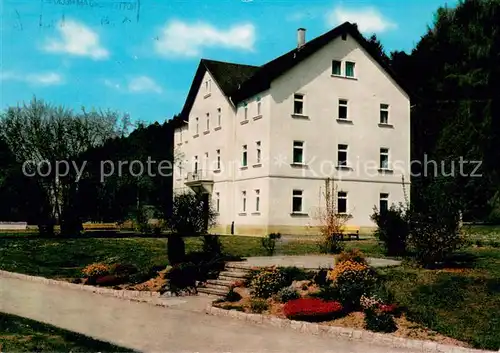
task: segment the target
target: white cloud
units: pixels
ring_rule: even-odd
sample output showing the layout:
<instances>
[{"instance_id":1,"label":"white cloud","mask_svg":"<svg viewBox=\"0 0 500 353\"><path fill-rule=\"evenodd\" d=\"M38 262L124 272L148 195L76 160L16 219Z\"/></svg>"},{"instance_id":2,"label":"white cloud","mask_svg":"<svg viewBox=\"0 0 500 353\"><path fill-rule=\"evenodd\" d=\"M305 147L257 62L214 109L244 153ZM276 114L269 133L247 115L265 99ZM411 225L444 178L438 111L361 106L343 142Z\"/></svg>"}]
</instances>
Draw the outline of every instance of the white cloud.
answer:
<instances>
[{"instance_id":1,"label":"white cloud","mask_svg":"<svg viewBox=\"0 0 500 353\"><path fill-rule=\"evenodd\" d=\"M162 28L161 33L156 39L155 46L156 53L166 56L182 56L191 57L201 55L202 49L217 47L248 51L252 51L255 41L255 27L251 23L235 25L227 29L219 29L210 24L201 22L190 24L180 21L171 21Z\"/></svg>"},{"instance_id":2,"label":"white cloud","mask_svg":"<svg viewBox=\"0 0 500 353\"><path fill-rule=\"evenodd\" d=\"M119 91L133 93L144 93L151 92L159 94L163 91L162 87L158 84L151 78L143 75L144 76L137 76L129 79L124 86L119 82L107 79L102 82L108 87L115 89Z\"/></svg>"},{"instance_id":3,"label":"white cloud","mask_svg":"<svg viewBox=\"0 0 500 353\"><path fill-rule=\"evenodd\" d=\"M148 92L161 93L162 91L161 87L152 79L146 76L140 76L131 79L128 84L128 88L130 92Z\"/></svg>"},{"instance_id":4,"label":"white cloud","mask_svg":"<svg viewBox=\"0 0 500 353\"><path fill-rule=\"evenodd\" d=\"M0 76L1 80L9 80L25 82L29 84L36 85L44 85L46 86L62 84L63 82L63 78L60 74L53 72L36 73L28 74L19 74L15 72L4 72Z\"/></svg>"},{"instance_id":5,"label":"white cloud","mask_svg":"<svg viewBox=\"0 0 500 353\"><path fill-rule=\"evenodd\" d=\"M348 21L353 23L357 23L358 27L361 32L376 32L380 33L389 30L397 28L397 25L384 17L376 8L371 7L367 7L355 9L349 9L338 6L328 13L327 14L327 25L331 27L336 26L344 22Z\"/></svg>"},{"instance_id":6,"label":"white cloud","mask_svg":"<svg viewBox=\"0 0 500 353\"><path fill-rule=\"evenodd\" d=\"M109 55L108 50L101 46L98 34L83 24L73 20L67 20L57 27L60 35L60 39L51 39L44 45L44 50L55 53L64 53L77 56L89 57L95 60L106 59Z\"/></svg>"}]
</instances>

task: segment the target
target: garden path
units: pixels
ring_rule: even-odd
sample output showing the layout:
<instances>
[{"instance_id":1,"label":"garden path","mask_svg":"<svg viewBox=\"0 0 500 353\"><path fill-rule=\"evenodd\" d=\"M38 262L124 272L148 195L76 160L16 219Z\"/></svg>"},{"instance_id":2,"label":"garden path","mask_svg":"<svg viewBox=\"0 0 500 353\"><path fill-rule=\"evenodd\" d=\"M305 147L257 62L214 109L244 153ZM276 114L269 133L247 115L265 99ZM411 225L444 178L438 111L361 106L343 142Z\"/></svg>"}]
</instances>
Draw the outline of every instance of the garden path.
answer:
<instances>
[{"instance_id":1,"label":"garden path","mask_svg":"<svg viewBox=\"0 0 500 353\"><path fill-rule=\"evenodd\" d=\"M404 353L413 351L378 346L371 343L357 342L299 333L292 330L261 326L254 324L225 317L211 316L195 311L187 304L196 297L164 299L171 300L172 306L167 308L157 307L150 304L128 301L64 287L10 278L0 277L0 311L17 315L50 324L124 347L144 352L292 352L380 353ZM198 308L199 303L193 306Z\"/></svg>"},{"instance_id":2,"label":"garden path","mask_svg":"<svg viewBox=\"0 0 500 353\"><path fill-rule=\"evenodd\" d=\"M238 262L234 262L234 264L247 267L258 267L275 266L284 267L293 266L308 269L329 268L333 266L333 259L332 255L302 255L298 256L287 255L285 256L272 256L250 257L244 259L247 261ZM401 261L378 258L368 258L368 263L374 267L379 267L396 266L401 264Z\"/></svg>"}]
</instances>

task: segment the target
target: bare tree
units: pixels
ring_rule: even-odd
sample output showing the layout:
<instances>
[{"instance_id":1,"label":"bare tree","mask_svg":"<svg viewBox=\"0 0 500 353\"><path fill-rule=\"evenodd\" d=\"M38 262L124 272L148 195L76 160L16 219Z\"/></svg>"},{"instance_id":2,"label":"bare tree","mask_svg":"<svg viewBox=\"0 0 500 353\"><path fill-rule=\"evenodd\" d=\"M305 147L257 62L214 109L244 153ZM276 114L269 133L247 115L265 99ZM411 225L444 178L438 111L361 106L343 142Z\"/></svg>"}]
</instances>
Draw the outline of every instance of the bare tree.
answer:
<instances>
[{"instance_id":1,"label":"bare tree","mask_svg":"<svg viewBox=\"0 0 500 353\"><path fill-rule=\"evenodd\" d=\"M101 145L108 139L122 134L117 128L120 116L115 112L87 111L83 108L76 115L72 110L61 107L56 107L35 98L30 103L15 107L10 107L1 115L0 133L15 156L18 162L22 163L25 172L33 176L45 191L49 203L52 209L50 213L53 221L61 223L61 234L70 234L81 230L81 223L78 212L77 195L80 178L84 177L85 161L80 160L80 155L90 148ZM58 163L63 170L56 173L55 167ZM62 161L70 168L63 166ZM49 233L54 230L49 228Z\"/></svg>"},{"instance_id":2,"label":"bare tree","mask_svg":"<svg viewBox=\"0 0 500 353\"><path fill-rule=\"evenodd\" d=\"M320 245L321 250L326 253L338 253L343 249L342 238L343 229L348 221L351 217L350 215L339 214L336 195L337 195L337 188L333 179L327 178L325 181L325 186L324 190L320 191L319 206L315 219L319 222L319 227L321 236Z\"/></svg>"}]
</instances>

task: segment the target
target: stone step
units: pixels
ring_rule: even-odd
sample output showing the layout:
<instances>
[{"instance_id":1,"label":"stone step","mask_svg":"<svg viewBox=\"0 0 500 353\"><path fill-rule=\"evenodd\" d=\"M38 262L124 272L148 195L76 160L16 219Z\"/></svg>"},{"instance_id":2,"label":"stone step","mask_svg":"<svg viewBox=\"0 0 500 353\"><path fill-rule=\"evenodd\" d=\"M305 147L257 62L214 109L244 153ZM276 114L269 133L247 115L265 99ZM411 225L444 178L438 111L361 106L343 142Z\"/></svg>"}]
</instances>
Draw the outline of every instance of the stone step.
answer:
<instances>
[{"instance_id":1,"label":"stone step","mask_svg":"<svg viewBox=\"0 0 500 353\"><path fill-rule=\"evenodd\" d=\"M215 279L211 279L206 281L207 284L211 284L223 286L230 288L236 281L232 279L230 280Z\"/></svg>"},{"instance_id":2,"label":"stone step","mask_svg":"<svg viewBox=\"0 0 500 353\"><path fill-rule=\"evenodd\" d=\"M243 265L231 263L227 263L225 266L225 270L227 271L238 272L243 272L247 273L251 271L250 267Z\"/></svg>"},{"instance_id":3,"label":"stone step","mask_svg":"<svg viewBox=\"0 0 500 353\"><path fill-rule=\"evenodd\" d=\"M215 284L207 282L204 286L204 288L220 289L221 290L229 291L230 287L228 286Z\"/></svg>"},{"instance_id":4,"label":"stone step","mask_svg":"<svg viewBox=\"0 0 500 353\"><path fill-rule=\"evenodd\" d=\"M228 276L220 275L218 279L221 280L226 281L230 281L234 283L238 281L246 281L246 278L242 277L241 278L233 277Z\"/></svg>"},{"instance_id":5,"label":"stone step","mask_svg":"<svg viewBox=\"0 0 500 353\"><path fill-rule=\"evenodd\" d=\"M208 293L200 292L199 290L198 295L201 296L212 298L212 300L216 300L222 298L226 297L224 296L226 295L216 295Z\"/></svg>"},{"instance_id":6,"label":"stone step","mask_svg":"<svg viewBox=\"0 0 500 353\"><path fill-rule=\"evenodd\" d=\"M226 277L236 278L238 280L245 279L248 275L249 274L245 272L227 271L223 271L219 273L219 280L221 276Z\"/></svg>"},{"instance_id":7,"label":"stone step","mask_svg":"<svg viewBox=\"0 0 500 353\"><path fill-rule=\"evenodd\" d=\"M201 287L203 288L198 288L198 293L200 293L212 295L220 297L225 297L228 291L226 290L211 288L206 288Z\"/></svg>"}]
</instances>

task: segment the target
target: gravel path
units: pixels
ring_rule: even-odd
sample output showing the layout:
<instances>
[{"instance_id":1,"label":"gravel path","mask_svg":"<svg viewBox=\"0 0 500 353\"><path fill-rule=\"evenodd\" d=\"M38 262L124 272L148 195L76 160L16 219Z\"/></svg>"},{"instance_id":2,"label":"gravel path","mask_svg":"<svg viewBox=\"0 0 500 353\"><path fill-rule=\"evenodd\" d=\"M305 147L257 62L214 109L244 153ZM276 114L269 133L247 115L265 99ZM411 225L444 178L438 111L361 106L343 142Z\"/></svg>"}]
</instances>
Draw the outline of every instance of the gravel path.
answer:
<instances>
[{"instance_id":1,"label":"gravel path","mask_svg":"<svg viewBox=\"0 0 500 353\"><path fill-rule=\"evenodd\" d=\"M166 308L158 307L148 304L128 301L67 288L9 278L0 277L0 311L25 317L47 323L121 346L144 352L282 352L291 353L295 352L376 353L404 353L413 351L376 346L370 343L356 342L312 335L279 328L261 326L224 317L210 316L194 310L200 306L199 297L171 298L172 307Z\"/></svg>"}]
</instances>

